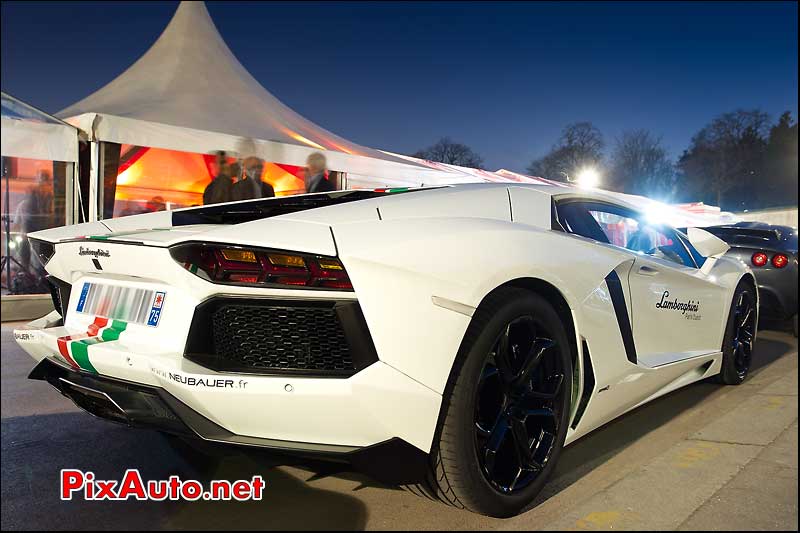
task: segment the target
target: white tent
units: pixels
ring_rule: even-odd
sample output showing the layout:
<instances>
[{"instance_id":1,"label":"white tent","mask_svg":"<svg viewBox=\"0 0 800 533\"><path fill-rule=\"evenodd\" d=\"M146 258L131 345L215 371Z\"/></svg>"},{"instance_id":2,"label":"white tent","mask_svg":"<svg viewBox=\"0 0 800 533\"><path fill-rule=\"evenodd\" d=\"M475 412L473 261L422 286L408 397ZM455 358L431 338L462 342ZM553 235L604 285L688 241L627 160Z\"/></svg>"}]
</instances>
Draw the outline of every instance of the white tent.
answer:
<instances>
[{"instance_id":1,"label":"white tent","mask_svg":"<svg viewBox=\"0 0 800 533\"><path fill-rule=\"evenodd\" d=\"M412 156L387 152L383 152L392 156L449 174L450 183L484 182L519 183L560 186L564 187L571 187L570 184L550 180L543 178L530 176L503 169L493 171L420 159Z\"/></svg>"},{"instance_id":2,"label":"white tent","mask_svg":"<svg viewBox=\"0 0 800 533\"><path fill-rule=\"evenodd\" d=\"M75 127L65 123L9 95L2 93L2 134L0 138L1 149L3 157L16 157L28 159L68 162L75 163L78 159L78 149L79 131Z\"/></svg>"},{"instance_id":3,"label":"white tent","mask_svg":"<svg viewBox=\"0 0 800 533\"><path fill-rule=\"evenodd\" d=\"M67 191L65 200L66 222L70 223L78 218L79 203L75 201L75 195L79 194L75 179L80 140L84 137L78 129L5 93L2 93L2 115L0 119L0 151L4 160L3 189L4 195L9 192L9 177L6 173L5 158L17 158L38 161L49 161L65 164L64 185ZM7 209L8 198L3 208Z\"/></svg>"},{"instance_id":4,"label":"white tent","mask_svg":"<svg viewBox=\"0 0 800 533\"><path fill-rule=\"evenodd\" d=\"M314 151L324 150L331 169L376 178L393 179L409 183L433 183L449 177L445 173L350 142L318 126L291 110L257 82L233 55L214 25L203 2L182 2L164 32L144 55L115 79L91 95L61 111L58 115L88 133L91 141L105 141L199 153L223 150L246 155L257 155L266 160L293 165L303 165L307 156Z\"/></svg>"}]
</instances>

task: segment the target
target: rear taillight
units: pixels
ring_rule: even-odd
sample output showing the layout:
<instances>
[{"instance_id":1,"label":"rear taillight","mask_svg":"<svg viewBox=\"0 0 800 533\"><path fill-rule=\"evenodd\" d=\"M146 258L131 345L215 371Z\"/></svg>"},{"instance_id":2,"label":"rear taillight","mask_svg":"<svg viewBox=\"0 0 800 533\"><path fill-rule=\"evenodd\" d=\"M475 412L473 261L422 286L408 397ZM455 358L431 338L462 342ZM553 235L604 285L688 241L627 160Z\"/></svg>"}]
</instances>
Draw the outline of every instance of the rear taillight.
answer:
<instances>
[{"instance_id":1,"label":"rear taillight","mask_svg":"<svg viewBox=\"0 0 800 533\"><path fill-rule=\"evenodd\" d=\"M768 257L766 253L762 252L757 252L752 255L751 261L754 266L758 267L762 267L766 265L768 261Z\"/></svg>"},{"instance_id":2,"label":"rear taillight","mask_svg":"<svg viewBox=\"0 0 800 533\"><path fill-rule=\"evenodd\" d=\"M353 290L352 284L342 264L337 258L332 257L275 250L242 248L234 246L225 246L195 243L171 247L170 252L173 258L191 272L214 283L220 283L251 286L310 287L337 290Z\"/></svg>"},{"instance_id":3,"label":"rear taillight","mask_svg":"<svg viewBox=\"0 0 800 533\"><path fill-rule=\"evenodd\" d=\"M788 256L779 253L774 255L771 262L774 267L779 269L788 266Z\"/></svg>"}]
</instances>

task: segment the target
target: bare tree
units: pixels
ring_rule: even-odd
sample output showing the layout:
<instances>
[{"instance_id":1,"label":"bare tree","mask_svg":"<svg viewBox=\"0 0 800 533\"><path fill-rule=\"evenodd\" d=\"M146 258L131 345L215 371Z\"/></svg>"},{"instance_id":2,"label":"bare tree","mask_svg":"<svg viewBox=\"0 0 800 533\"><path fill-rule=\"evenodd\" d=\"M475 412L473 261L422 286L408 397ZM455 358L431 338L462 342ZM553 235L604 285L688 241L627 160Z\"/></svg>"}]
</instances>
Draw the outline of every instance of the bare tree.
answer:
<instances>
[{"instance_id":1,"label":"bare tree","mask_svg":"<svg viewBox=\"0 0 800 533\"><path fill-rule=\"evenodd\" d=\"M675 191L675 174L673 164L669 161L666 150L662 145L661 137L656 136L644 129L624 131L616 140L610 163L611 170L610 185L620 191L663 199L671 199Z\"/></svg>"},{"instance_id":2,"label":"bare tree","mask_svg":"<svg viewBox=\"0 0 800 533\"><path fill-rule=\"evenodd\" d=\"M678 166L682 173L682 187L697 197L706 197L719 206L728 201L728 208L739 207L731 204L726 196L743 198L746 205L749 194L763 177L762 172L770 126L768 113L756 110L739 110L718 116L696 134L692 139L689 147L680 158Z\"/></svg>"},{"instance_id":3,"label":"bare tree","mask_svg":"<svg viewBox=\"0 0 800 533\"><path fill-rule=\"evenodd\" d=\"M565 181L575 177L582 168L589 167L602 168L603 160L603 150L605 143L601 132L589 122L578 122L567 126L563 129L558 141L545 156L533 161L527 169L530 174L555 180Z\"/></svg>"},{"instance_id":4,"label":"bare tree","mask_svg":"<svg viewBox=\"0 0 800 533\"><path fill-rule=\"evenodd\" d=\"M765 158L765 182L755 191L760 201L759 207L797 205L798 201L798 124L792 117L791 113L787 111L782 114L777 123L771 128Z\"/></svg>"},{"instance_id":5,"label":"bare tree","mask_svg":"<svg viewBox=\"0 0 800 533\"><path fill-rule=\"evenodd\" d=\"M468 146L460 143L454 142L448 137L443 137L433 145L424 149L417 151L413 156L421 159L455 165L481 169L483 168L483 158Z\"/></svg>"}]
</instances>

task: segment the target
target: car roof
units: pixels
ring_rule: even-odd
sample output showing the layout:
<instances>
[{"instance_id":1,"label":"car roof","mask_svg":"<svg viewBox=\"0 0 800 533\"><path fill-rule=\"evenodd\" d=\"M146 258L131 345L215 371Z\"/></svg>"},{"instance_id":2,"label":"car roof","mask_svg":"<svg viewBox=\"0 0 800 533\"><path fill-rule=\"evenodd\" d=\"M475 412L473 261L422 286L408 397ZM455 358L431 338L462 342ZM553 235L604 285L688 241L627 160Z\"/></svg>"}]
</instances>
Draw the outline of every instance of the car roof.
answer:
<instances>
[{"instance_id":1,"label":"car roof","mask_svg":"<svg viewBox=\"0 0 800 533\"><path fill-rule=\"evenodd\" d=\"M534 190L552 197L577 197L610 202L636 210L646 209L650 205L656 204L667 205L651 199L644 197L600 189L592 188L585 188L570 184L558 185L510 182L501 182L499 183L480 183L445 185L450 187L462 190L505 188L522 188ZM430 189L441 188L432 186Z\"/></svg>"}]
</instances>

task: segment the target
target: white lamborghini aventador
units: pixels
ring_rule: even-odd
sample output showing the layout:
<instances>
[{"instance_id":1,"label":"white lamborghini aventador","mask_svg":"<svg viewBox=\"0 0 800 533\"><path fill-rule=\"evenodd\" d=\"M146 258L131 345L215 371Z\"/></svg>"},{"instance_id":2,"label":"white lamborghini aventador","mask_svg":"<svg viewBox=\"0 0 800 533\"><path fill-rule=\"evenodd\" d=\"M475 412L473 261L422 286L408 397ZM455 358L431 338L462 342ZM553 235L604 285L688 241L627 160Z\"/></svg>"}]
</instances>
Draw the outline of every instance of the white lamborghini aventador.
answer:
<instances>
[{"instance_id":1,"label":"white lamborghini aventador","mask_svg":"<svg viewBox=\"0 0 800 533\"><path fill-rule=\"evenodd\" d=\"M402 484L458 507L494 516L510 516L526 508L541 489L564 446L629 410L680 387L711 376L726 384L739 384L748 374L757 322L758 293L748 266L722 256L728 245L702 230L676 231L612 194L553 186L485 184L437 188L360 190L240 202L133 216L32 233L31 242L50 276L57 311L14 332L16 340L38 363L29 377L45 380L90 413L135 426L146 426L186 438L268 448L348 462L382 480Z\"/></svg>"}]
</instances>

